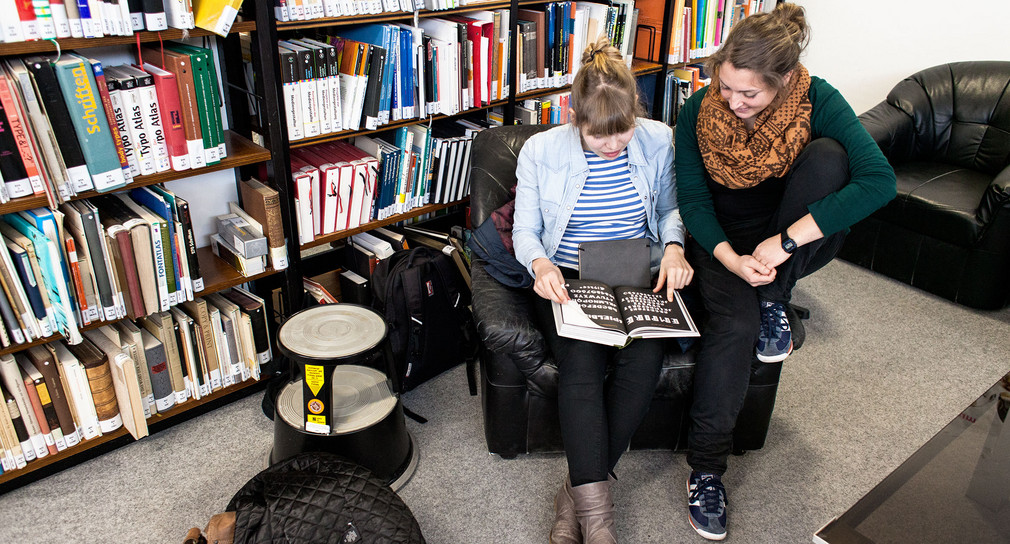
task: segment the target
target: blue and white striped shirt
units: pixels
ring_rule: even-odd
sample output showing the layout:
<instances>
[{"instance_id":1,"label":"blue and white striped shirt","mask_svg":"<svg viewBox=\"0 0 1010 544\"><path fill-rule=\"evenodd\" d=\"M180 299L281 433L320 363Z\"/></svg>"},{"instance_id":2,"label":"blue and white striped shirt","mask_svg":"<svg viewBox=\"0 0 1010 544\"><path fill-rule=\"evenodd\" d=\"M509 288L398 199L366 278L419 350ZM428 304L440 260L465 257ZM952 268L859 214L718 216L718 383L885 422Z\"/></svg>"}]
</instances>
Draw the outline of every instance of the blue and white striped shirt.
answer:
<instances>
[{"instance_id":1,"label":"blue and white striped shirt","mask_svg":"<svg viewBox=\"0 0 1010 544\"><path fill-rule=\"evenodd\" d=\"M627 148L615 160L605 160L589 150L585 152L590 171L588 177L575 205L555 256L558 265L578 269L578 246L580 242L641 238L646 236L646 211L640 196L630 178Z\"/></svg>"}]
</instances>

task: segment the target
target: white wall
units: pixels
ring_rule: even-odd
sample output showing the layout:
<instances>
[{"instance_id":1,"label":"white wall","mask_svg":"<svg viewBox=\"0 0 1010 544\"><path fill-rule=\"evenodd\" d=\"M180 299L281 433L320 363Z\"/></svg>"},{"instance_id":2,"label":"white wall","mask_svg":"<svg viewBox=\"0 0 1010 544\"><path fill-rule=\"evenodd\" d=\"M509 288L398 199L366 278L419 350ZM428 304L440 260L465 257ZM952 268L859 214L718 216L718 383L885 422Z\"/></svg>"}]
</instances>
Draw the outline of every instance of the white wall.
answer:
<instances>
[{"instance_id":1,"label":"white wall","mask_svg":"<svg viewBox=\"0 0 1010 544\"><path fill-rule=\"evenodd\" d=\"M884 99L892 87L902 79L924 68L953 61L974 60L1010 60L1010 1L1000 0L794 0L805 8L811 31L811 40L801 61L812 74L824 78L843 94L858 115Z\"/></svg>"}]
</instances>

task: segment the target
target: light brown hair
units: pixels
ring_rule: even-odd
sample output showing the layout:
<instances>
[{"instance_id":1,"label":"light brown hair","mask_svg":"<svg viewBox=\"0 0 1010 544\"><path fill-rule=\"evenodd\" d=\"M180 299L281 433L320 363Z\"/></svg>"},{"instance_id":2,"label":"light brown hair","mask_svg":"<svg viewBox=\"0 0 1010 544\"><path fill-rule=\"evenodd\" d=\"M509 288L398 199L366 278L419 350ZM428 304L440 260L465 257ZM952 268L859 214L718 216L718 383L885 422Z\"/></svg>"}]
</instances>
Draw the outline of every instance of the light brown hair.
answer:
<instances>
[{"instance_id":1,"label":"light brown hair","mask_svg":"<svg viewBox=\"0 0 1010 544\"><path fill-rule=\"evenodd\" d=\"M721 48L706 61L706 69L712 78L712 85L718 90L720 67L727 62L737 69L751 70L761 77L764 83L777 92L777 99L784 97L785 76L798 66L800 55L809 40L809 28L806 23L804 8L791 3L779 3L772 13L760 13L749 16L733 27Z\"/></svg>"},{"instance_id":2,"label":"light brown hair","mask_svg":"<svg viewBox=\"0 0 1010 544\"><path fill-rule=\"evenodd\" d=\"M645 116L644 109L640 103L637 86L634 76L623 60L619 51L611 43L604 34L585 49L582 55L582 65L575 76L571 89L571 106L574 111L574 123L582 133L595 136L606 136L626 132L635 126L637 116Z\"/></svg>"}]
</instances>

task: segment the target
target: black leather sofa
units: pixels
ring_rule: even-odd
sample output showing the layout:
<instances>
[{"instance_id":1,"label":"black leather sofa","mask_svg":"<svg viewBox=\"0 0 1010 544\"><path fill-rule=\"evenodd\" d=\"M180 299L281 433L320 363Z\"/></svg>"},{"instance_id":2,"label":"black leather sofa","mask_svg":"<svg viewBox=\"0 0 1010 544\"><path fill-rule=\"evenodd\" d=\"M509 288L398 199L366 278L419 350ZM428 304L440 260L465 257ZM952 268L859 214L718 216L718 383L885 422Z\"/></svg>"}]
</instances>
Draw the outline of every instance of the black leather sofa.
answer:
<instances>
[{"instance_id":1,"label":"black leather sofa","mask_svg":"<svg viewBox=\"0 0 1010 544\"><path fill-rule=\"evenodd\" d=\"M1001 309L1010 299L1010 62L981 61L944 64L921 71L899 82L882 102L859 117L895 169L898 195L892 202L852 227L840 254L844 259L966 306L982 309Z\"/></svg>"},{"instance_id":2,"label":"black leather sofa","mask_svg":"<svg viewBox=\"0 0 1010 544\"><path fill-rule=\"evenodd\" d=\"M486 441L490 452L509 459L521 453L563 451L556 402L558 371L532 316L533 289L517 289L505 287L486 272L483 261L475 260L472 267L473 312L482 344L480 351L481 394ZM516 184L515 169L519 150L530 135L551 127L542 125L492 128L479 133L472 142L471 201L471 223L476 227L512 198L511 189ZM661 376L649 412L631 442L631 449L685 449L696 345L684 353L675 341L670 341ZM739 452L761 448L764 444L774 404L782 363L762 364L755 357L750 386L734 435L734 450ZM703 321L696 312L695 320L703 327Z\"/></svg>"}]
</instances>

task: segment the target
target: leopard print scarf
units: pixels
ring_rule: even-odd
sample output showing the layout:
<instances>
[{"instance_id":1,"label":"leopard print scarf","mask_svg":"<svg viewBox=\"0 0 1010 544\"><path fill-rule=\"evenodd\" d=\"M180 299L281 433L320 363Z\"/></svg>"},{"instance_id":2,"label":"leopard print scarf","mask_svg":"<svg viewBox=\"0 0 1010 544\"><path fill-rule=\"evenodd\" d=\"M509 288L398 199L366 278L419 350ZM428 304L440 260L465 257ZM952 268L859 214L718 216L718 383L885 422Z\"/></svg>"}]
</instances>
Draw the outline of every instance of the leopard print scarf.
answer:
<instances>
[{"instance_id":1,"label":"leopard print scarf","mask_svg":"<svg viewBox=\"0 0 1010 544\"><path fill-rule=\"evenodd\" d=\"M699 149L708 172L715 182L732 189L753 187L768 178L784 176L800 152L810 140L812 107L808 95L811 79L806 67L797 65L786 98L776 107L768 106L755 119L755 130L750 134L744 123L729 108L718 89L709 88L700 105L697 129Z\"/></svg>"}]
</instances>

